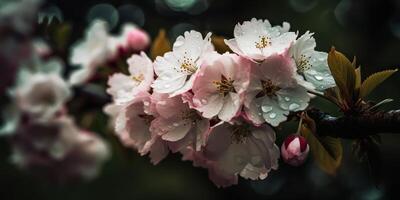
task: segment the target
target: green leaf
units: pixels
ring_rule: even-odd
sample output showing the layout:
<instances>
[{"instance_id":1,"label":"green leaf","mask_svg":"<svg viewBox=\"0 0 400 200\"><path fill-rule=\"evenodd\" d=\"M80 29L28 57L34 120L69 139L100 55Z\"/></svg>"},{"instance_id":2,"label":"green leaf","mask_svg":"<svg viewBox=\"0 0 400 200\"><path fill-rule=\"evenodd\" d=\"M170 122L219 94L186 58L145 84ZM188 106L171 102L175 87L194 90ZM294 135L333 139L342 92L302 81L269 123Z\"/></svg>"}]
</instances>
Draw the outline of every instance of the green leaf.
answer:
<instances>
[{"instance_id":1,"label":"green leaf","mask_svg":"<svg viewBox=\"0 0 400 200\"><path fill-rule=\"evenodd\" d=\"M161 29L155 39L151 48L151 55L152 59L154 59L158 56L162 56L167 52L171 51L171 44L169 40L166 36L166 33L164 29Z\"/></svg>"},{"instance_id":2,"label":"green leaf","mask_svg":"<svg viewBox=\"0 0 400 200\"><path fill-rule=\"evenodd\" d=\"M397 69L393 69L395 70L386 70L379 72L373 74L368 77L362 84L360 90L360 98L364 98L365 97L369 94L378 86L384 81L397 71Z\"/></svg>"},{"instance_id":3,"label":"green leaf","mask_svg":"<svg viewBox=\"0 0 400 200\"><path fill-rule=\"evenodd\" d=\"M351 101L353 94L355 86L355 81L356 77L355 70L352 63L341 53L332 48L328 55L328 64L333 77L334 77L337 86L341 92L343 98L347 100L348 102Z\"/></svg>"},{"instance_id":4,"label":"green leaf","mask_svg":"<svg viewBox=\"0 0 400 200\"><path fill-rule=\"evenodd\" d=\"M305 137L310 147L310 150L313 156L315 161L320 168L322 170L327 173L331 175L335 175L337 170L341 164L343 154L343 150L340 138L335 138L327 136L325 137L316 137L307 125L303 125L301 131L301 136Z\"/></svg>"}]
</instances>

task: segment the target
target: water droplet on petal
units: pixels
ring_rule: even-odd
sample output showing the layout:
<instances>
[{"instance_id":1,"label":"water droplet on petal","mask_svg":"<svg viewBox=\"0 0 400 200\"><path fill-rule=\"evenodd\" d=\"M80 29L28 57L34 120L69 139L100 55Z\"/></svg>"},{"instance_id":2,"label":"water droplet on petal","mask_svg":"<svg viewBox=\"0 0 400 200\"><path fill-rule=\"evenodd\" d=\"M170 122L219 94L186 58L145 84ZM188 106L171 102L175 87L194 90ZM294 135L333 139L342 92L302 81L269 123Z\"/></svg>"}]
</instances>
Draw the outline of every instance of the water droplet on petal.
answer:
<instances>
[{"instance_id":1,"label":"water droplet on petal","mask_svg":"<svg viewBox=\"0 0 400 200\"><path fill-rule=\"evenodd\" d=\"M300 107L300 105L296 103L293 103L289 105L289 109L292 110L294 110Z\"/></svg>"},{"instance_id":2,"label":"water droplet on petal","mask_svg":"<svg viewBox=\"0 0 400 200\"><path fill-rule=\"evenodd\" d=\"M259 113L257 114L261 116L262 114L263 113Z\"/></svg>"},{"instance_id":3,"label":"water droplet on petal","mask_svg":"<svg viewBox=\"0 0 400 200\"><path fill-rule=\"evenodd\" d=\"M150 103L148 101L144 101L143 103L145 106L149 106Z\"/></svg>"},{"instance_id":4,"label":"water droplet on petal","mask_svg":"<svg viewBox=\"0 0 400 200\"><path fill-rule=\"evenodd\" d=\"M270 113L269 116L269 118L274 119L275 118L277 114L275 113Z\"/></svg>"},{"instance_id":5,"label":"water droplet on petal","mask_svg":"<svg viewBox=\"0 0 400 200\"><path fill-rule=\"evenodd\" d=\"M290 98L289 97L284 97L285 101L288 101L286 102L290 101Z\"/></svg>"},{"instance_id":6,"label":"water droplet on petal","mask_svg":"<svg viewBox=\"0 0 400 200\"><path fill-rule=\"evenodd\" d=\"M202 104L207 104L208 101L205 99L203 99L201 100Z\"/></svg>"},{"instance_id":7,"label":"water droplet on petal","mask_svg":"<svg viewBox=\"0 0 400 200\"><path fill-rule=\"evenodd\" d=\"M316 75L314 76L316 80L320 81L324 79L322 76Z\"/></svg>"},{"instance_id":8,"label":"water droplet on petal","mask_svg":"<svg viewBox=\"0 0 400 200\"><path fill-rule=\"evenodd\" d=\"M261 108L263 112L269 112L273 109L272 106L262 106Z\"/></svg>"},{"instance_id":9,"label":"water droplet on petal","mask_svg":"<svg viewBox=\"0 0 400 200\"><path fill-rule=\"evenodd\" d=\"M179 125L179 123L175 123L177 122L173 123L173 126L178 127Z\"/></svg>"}]
</instances>

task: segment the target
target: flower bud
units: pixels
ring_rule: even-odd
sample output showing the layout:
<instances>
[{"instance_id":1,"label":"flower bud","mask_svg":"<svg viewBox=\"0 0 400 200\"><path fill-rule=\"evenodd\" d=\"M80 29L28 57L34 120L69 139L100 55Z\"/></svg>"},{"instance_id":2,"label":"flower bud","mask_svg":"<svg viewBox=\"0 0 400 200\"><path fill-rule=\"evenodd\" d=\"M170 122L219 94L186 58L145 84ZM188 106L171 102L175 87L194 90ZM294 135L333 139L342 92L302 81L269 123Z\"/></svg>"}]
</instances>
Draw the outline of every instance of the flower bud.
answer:
<instances>
[{"instance_id":1,"label":"flower bud","mask_svg":"<svg viewBox=\"0 0 400 200\"><path fill-rule=\"evenodd\" d=\"M293 166L299 166L304 163L308 155L309 151L309 146L305 138L301 136L297 135L289 135L285 140L281 147L281 154L284 161L284 162Z\"/></svg>"},{"instance_id":2,"label":"flower bud","mask_svg":"<svg viewBox=\"0 0 400 200\"><path fill-rule=\"evenodd\" d=\"M129 48L135 51L142 51L146 49L149 45L150 43L150 39L147 33L142 30L138 29L134 29L127 33L127 41Z\"/></svg>"}]
</instances>

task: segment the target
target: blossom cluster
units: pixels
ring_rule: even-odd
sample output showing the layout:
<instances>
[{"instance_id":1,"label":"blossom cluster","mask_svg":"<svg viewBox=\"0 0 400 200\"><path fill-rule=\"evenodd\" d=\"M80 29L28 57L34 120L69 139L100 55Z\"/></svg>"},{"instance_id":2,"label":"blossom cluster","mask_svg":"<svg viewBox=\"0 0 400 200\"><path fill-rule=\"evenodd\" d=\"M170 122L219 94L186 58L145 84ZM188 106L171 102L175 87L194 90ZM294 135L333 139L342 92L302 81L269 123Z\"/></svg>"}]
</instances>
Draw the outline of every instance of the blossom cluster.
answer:
<instances>
[{"instance_id":1,"label":"blossom cluster","mask_svg":"<svg viewBox=\"0 0 400 200\"><path fill-rule=\"evenodd\" d=\"M149 154L152 163L156 164L166 157L169 152L182 154L184 160L191 160L195 166L207 168L211 180L218 186L227 186L237 183L239 175L244 178L253 180L266 178L271 169L277 170L280 152L275 142L276 137L274 128L286 121L288 114L306 109L312 96L308 95L309 90L322 91L335 85L327 64L327 53L315 51L316 43L312 33L307 32L299 37L297 33L289 31L290 25L286 22L281 26L272 26L268 20L253 19L236 25L234 31L234 38L224 42L234 51L221 54L216 52L210 40L211 32L204 36L197 31L188 31L176 39L170 52L158 57L152 62L143 52L139 55L133 55L128 60L130 74L116 73L109 78L107 92L112 96L113 102L105 107L105 112L111 116L115 124L115 132L125 146L135 149L142 155Z\"/></svg>"},{"instance_id":2,"label":"blossom cluster","mask_svg":"<svg viewBox=\"0 0 400 200\"><path fill-rule=\"evenodd\" d=\"M137 27L133 24L123 24L122 31L118 36L109 35L107 23L102 20L95 20L89 27L82 41L76 43L72 49L70 58L69 60L71 65L74 65L80 67L70 75L69 82L73 85L80 85L88 81L96 72L99 67L107 63L120 57L124 54L131 52L138 52L147 48L150 42L150 39L147 33Z\"/></svg>"},{"instance_id":3,"label":"blossom cluster","mask_svg":"<svg viewBox=\"0 0 400 200\"><path fill-rule=\"evenodd\" d=\"M0 40L3 49L0 54L1 65L5 67L1 79L8 82L2 82L0 92L7 89L8 94L1 97L9 100L10 104L2 109L0 114L4 115L0 130L0 136L7 138L12 149L10 161L18 167L31 172L37 173L42 177L46 177L52 180L64 182L73 180L92 179L97 175L102 165L110 156L110 149L104 140L96 134L79 128L68 111L66 104L72 97L71 85L62 77L64 65L60 59L51 57L51 48L42 40L32 40L33 24L37 10L40 6L40 0L28 0L7 3L7 7L0 9L0 32L5 33ZM14 81L14 85L10 89L2 86L8 86ZM18 33L19 37L11 35Z\"/></svg>"},{"instance_id":4,"label":"blossom cluster","mask_svg":"<svg viewBox=\"0 0 400 200\"><path fill-rule=\"evenodd\" d=\"M68 111L65 103L72 98L71 86L62 78L63 63L58 59L52 58L45 60L40 57L42 48L37 49L37 45L33 45L34 47L32 58L27 60L24 66L19 69L15 85L9 91L13 103L10 107L8 119L8 129L2 131L7 131L10 138L12 149L11 161L19 167L31 171L40 173L41 176L45 176L52 180L65 182L65 181L94 178L98 173L102 163L108 159L110 155L110 151L108 146L105 141L94 133L81 129L76 125L72 116L68 115Z\"/></svg>"}]
</instances>

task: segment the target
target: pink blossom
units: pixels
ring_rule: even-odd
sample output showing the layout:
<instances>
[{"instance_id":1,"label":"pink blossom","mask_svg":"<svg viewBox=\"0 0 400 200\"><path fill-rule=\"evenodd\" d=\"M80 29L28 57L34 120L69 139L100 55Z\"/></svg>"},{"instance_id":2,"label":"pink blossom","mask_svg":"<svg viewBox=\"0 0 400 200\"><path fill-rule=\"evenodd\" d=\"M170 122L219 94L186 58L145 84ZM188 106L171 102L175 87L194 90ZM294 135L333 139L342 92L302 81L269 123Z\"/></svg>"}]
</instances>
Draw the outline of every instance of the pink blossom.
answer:
<instances>
[{"instance_id":1,"label":"pink blossom","mask_svg":"<svg viewBox=\"0 0 400 200\"><path fill-rule=\"evenodd\" d=\"M115 125L115 129L116 133L120 140L125 146L133 148L137 150L142 156L150 153L150 156L152 163L156 164L168 155L168 148L165 142L161 140L161 137L155 134L150 131L150 126L153 120L157 117L157 113L152 112L155 109L151 109L151 103L150 94L146 92L140 92L133 100L122 107L116 119Z\"/></svg>"},{"instance_id":2,"label":"pink blossom","mask_svg":"<svg viewBox=\"0 0 400 200\"><path fill-rule=\"evenodd\" d=\"M271 169L277 169L278 165L279 151L278 147L274 144L275 140L275 132L268 126L253 127L247 124L241 124L237 123L233 124L224 123L213 127L209 135L207 143L202 152L195 152L189 148L182 151L185 160L192 160L195 166L208 168L210 179L218 186L226 187L237 183L237 174L244 178L254 180L266 178Z\"/></svg>"},{"instance_id":3,"label":"pink blossom","mask_svg":"<svg viewBox=\"0 0 400 200\"><path fill-rule=\"evenodd\" d=\"M111 154L107 145L103 140L93 133L78 129L72 119L66 116L62 116L45 122L41 122L29 120L20 125L17 131L13 136L12 141L13 151L11 161L21 168L39 173L44 176L56 181L69 181L82 178L87 179L93 179L98 173L102 163L108 159Z\"/></svg>"},{"instance_id":4,"label":"pink blossom","mask_svg":"<svg viewBox=\"0 0 400 200\"><path fill-rule=\"evenodd\" d=\"M162 140L168 141L169 146L172 151L176 152L189 145L198 151L205 143L206 136L209 130L210 124L208 120L201 117L201 116L196 110L190 109L188 103L184 103L181 96L177 96L168 98L168 94L162 94L154 93L152 96L152 102L155 106L158 116L151 122L151 130L155 133L161 136Z\"/></svg>"},{"instance_id":5,"label":"pink blossom","mask_svg":"<svg viewBox=\"0 0 400 200\"><path fill-rule=\"evenodd\" d=\"M285 140L281 147L281 154L284 161L289 164L293 166L298 166L304 163L308 155L309 151L309 146L305 138L301 136L297 135L289 135Z\"/></svg>"},{"instance_id":6,"label":"pink blossom","mask_svg":"<svg viewBox=\"0 0 400 200\"><path fill-rule=\"evenodd\" d=\"M258 125L266 122L273 126L278 126L279 124L287 119L287 115L292 111L299 111L305 109L308 105L310 98L305 87L300 83L303 78L298 78L294 61L288 54L287 50L285 54L275 54L269 57L260 64L252 64L251 71L250 83L245 95L245 113L246 117L255 124Z\"/></svg>"},{"instance_id":7,"label":"pink blossom","mask_svg":"<svg viewBox=\"0 0 400 200\"><path fill-rule=\"evenodd\" d=\"M127 61L129 65L128 69L130 74L127 75L120 73L113 74L109 79L108 84L110 86L107 90L108 93L112 95L114 100L116 104L122 104L130 101L134 98L137 93L141 92L145 92L149 91L151 85L154 79L153 67L151 61L143 51L140 55L133 54Z\"/></svg>"},{"instance_id":8,"label":"pink blossom","mask_svg":"<svg viewBox=\"0 0 400 200\"><path fill-rule=\"evenodd\" d=\"M194 94L193 101L195 108L202 113L203 117L210 118L217 116L224 121L229 121L239 113L243 100L243 95L249 84L250 66L250 61L242 58L234 54L224 54L222 55L215 53L208 55L209 58L202 66L197 77L196 78L192 89Z\"/></svg>"}]
</instances>

